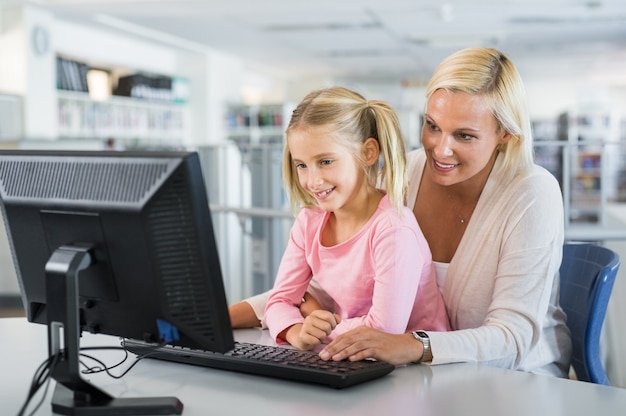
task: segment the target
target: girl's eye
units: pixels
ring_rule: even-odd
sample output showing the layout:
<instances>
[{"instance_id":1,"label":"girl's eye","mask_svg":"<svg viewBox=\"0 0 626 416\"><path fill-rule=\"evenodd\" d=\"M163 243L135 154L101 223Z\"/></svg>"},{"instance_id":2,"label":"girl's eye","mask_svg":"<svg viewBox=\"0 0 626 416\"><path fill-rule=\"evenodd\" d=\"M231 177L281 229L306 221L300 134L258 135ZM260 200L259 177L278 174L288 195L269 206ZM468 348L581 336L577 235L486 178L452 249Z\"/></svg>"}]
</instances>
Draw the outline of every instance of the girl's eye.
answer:
<instances>
[{"instance_id":1,"label":"girl's eye","mask_svg":"<svg viewBox=\"0 0 626 416\"><path fill-rule=\"evenodd\" d=\"M306 167L307 166L303 163L298 163L296 164L295 165L296 169L305 169Z\"/></svg>"},{"instance_id":2,"label":"girl's eye","mask_svg":"<svg viewBox=\"0 0 626 416\"><path fill-rule=\"evenodd\" d=\"M322 165L329 165L333 163L333 161L331 160L325 159L327 160L321 160L320 163Z\"/></svg>"}]
</instances>

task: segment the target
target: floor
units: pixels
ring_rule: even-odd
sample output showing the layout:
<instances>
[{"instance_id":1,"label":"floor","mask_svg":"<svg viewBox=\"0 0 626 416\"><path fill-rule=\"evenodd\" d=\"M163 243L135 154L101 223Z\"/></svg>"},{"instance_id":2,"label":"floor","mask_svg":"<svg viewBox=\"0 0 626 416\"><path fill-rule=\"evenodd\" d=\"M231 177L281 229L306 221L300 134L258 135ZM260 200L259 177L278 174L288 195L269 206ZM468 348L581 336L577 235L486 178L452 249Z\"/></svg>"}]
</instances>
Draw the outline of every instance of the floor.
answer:
<instances>
[{"instance_id":1,"label":"floor","mask_svg":"<svg viewBox=\"0 0 626 416\"><path fill-rule=\"evenodd\" d=\"M14 297L0 296L0 318L11 317L21 317L25 316L24 310L22 306L21 300L19 296Z\"/></svg>"},{"instance_id":2,"label":"floor","mask_svg":"<svg viewBox=\"0 0 626 416\"><path fill-rule=\"evenodd\" d=\"M0 318L17 317L23 317L25 316L24 312L22 308L10 308L0 307Z\"/></svg>"}]
</instances>

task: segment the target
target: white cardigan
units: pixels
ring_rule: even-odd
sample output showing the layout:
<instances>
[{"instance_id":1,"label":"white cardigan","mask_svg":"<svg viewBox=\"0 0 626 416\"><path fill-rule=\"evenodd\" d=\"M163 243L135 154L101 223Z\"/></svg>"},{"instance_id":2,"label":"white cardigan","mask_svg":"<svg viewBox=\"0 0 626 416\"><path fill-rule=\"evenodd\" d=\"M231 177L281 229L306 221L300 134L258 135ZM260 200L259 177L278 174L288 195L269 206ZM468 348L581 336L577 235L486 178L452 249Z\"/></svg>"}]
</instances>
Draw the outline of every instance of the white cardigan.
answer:
<instances>
[{"instance_id":1,"label":"white cardigan","mask_svg":"<svg viewBox=\"0 0 626 416\"><path fill-rule=\"evenodd\" d=\"M475 362L524 371L567 377L571 352L571 343L565 321L565 315L558 305L558 271L561 261L564 236L564 221L562 197L558 182L548 171L536 165L529 175L513 177L502 170L502 157L498 157L456 252L449 265L442 291L453 332L429 332L434 358L432 364L456 362ZM409 176L408 205L412 209L418 192L426 158L423 148L409 153Z\"/></svg>"}]
</instances>

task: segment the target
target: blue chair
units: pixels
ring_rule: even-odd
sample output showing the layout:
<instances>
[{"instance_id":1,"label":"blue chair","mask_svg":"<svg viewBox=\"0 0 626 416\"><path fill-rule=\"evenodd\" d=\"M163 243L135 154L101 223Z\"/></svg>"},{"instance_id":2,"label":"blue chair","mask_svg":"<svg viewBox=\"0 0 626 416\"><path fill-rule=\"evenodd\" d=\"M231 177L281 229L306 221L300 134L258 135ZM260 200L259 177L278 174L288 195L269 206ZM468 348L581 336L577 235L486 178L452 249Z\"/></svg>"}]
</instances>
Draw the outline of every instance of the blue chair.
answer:
<instances>
[{"instance_id":1,"label":"blue chair","mask_svg":"<svg viewBox=\"0 0 626 416\"><path fill-rule=\"evenodd\" d=\"M620 263L619 255L606 247L589 244L572 244L564 244L562 263L560 269L560 303L567 315L567 324L570 330L573 346L573 353L571 363L576 374L576 379L599 384L610 385L600 355L600 338L609 300Z\"/></svg>"}]
</instances>

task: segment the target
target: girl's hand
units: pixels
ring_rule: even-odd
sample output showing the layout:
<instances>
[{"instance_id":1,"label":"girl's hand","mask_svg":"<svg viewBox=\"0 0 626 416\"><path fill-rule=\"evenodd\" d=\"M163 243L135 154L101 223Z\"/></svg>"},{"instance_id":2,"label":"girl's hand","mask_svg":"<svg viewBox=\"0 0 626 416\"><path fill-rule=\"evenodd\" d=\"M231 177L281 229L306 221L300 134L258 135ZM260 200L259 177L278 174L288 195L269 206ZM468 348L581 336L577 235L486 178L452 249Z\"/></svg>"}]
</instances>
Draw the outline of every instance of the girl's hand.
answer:
<instances>
[{"instance_id":1,"label":"girl's hand","mask_svg":"<svg viewBox=\"0 0 626 416\"><path fill-rule=\"evenodd\" d=\"M332 331L340 321L339 315L323 310L314 310L311 314L307 316L302 324L296 324L290 327L286 332L284 338L293 346L301 350L311 350L323 342L323 341Z\"/></svg>"},{"instance_id":2,"label":"girl's hand","mask_svg":"<svg viewBox=\"0 0 626 416\"><path fill-rule=\"evenodd\" d=\"M345 333L336 338L319 353L320 357L325 360L332 360L337 361L345 359L352 361L357 361L369 358L373 358L381 361L385 361L394 365L401 365L417 361L423 356L423 344L415 339L412 334L389 334L369 327L361 326Z\"/></svg>"}]
</instances>

